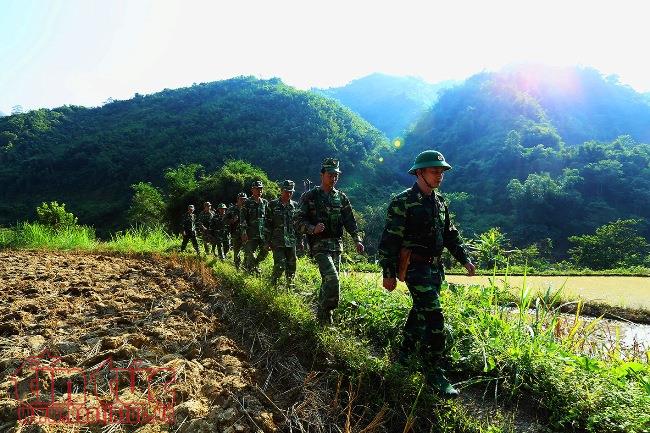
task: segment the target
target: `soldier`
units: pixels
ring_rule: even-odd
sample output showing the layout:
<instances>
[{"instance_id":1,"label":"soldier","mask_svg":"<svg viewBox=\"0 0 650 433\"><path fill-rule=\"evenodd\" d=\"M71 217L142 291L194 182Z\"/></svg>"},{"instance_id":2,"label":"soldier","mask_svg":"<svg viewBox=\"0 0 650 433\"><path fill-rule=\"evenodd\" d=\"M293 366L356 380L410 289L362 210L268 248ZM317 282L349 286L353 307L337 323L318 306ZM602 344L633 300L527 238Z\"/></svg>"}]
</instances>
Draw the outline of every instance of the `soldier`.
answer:
<instances>
[{"instance_id":1,"label":"soldier","mask_svg":"<svg viewBox=\"0 0 650 433\"><path fill-rule=\"evenodd\" d=\"M197 223L202 241L203 241L206 256L211 250L210 245L212 245L212 250L214 253L214 245L215 241L211 233L210 227L211 225L211 221L214 216L210 202L206 201L204 205L203 209L196 218Z\"/></svg>"},{"instance_id":2,"label":"soldier","mask_svg":"<svg viewBox=\"0 0 650 433\"><path fill-rule=\"evenodd\" d=\"M194 209L194 205L189 205L186 213L183 218L182 225L183 230L182 232L183 238L180 252L184 252L187 245L188 241L191 241L197 255L200 255L196 234L195 220Z\"/></svg>"},{"instance_id":3,"label":"soldier","mask_svg":"<svg viewBox=\"0 0 650 433\"><path fill-rule=\"evenodd\" d=\"M234 260L234 266L238 269L240 265L240 252L242 244L240 225L240 213L244 203L247 198L247 194L241 191L238 195L236 204L231 206L226 213L226 220L228 224L232 241Z\"/></svg>"},{"instance_id":4,"label":"soldier","mask_svg":"<svg viewBox=\"0 0 650 433\"><path fill-rule=\"evenodd\" d=\"M281 195L278 199L274 200L269 203L268 214L266 219L267 231L269 235L269 247L273 252L274 265L271 280L275 286L284 271L289 286L293 286L293 280L296 269L296 252L297 238L295 228L295 218L298 207L296 201L290 200L295 190L295 183L290 180L285 180L281 185Z\"/></svg>"},{"instance_id":5,"label":"soldier","mask_svg":"<svg viewBox=\"0 0 650 433\"><path fill-rule=\"evenodd\" d=\"M426 371L427 380L441 394L447 397L456 397L458 392L445 377L440 363L445 347L444 319L439 298L441 284L444 279L444 270L441 258L443 247L447 248L454 258L464 265L471 277L476 271L464 249L459 233L450 220L449 211L442 197L436 191L443 179L445 170L452 169L440 152L429 150L419 154L409 172L417 177L415 184L410 188L395 196L389 205L386 223L379 246L379 262L383 270L383 286L391 292L396 286L396 278L405 281L414 302L404 328L404 339L399 352L399 359L405 361L412 353L419 353Z\"/></svg>"},{"instance_id":6,"label":"soldier","mask_svg":"<svg viewBox=\"0 0 650 433\"><path fill-rule=\"evenodd\" d=\"M240 223L241 238L244 245L244 267L247 271L260 274L259 263L265 259L268 254L265 241L266 237L266 232L265 221L268 209L268 201L261 197L263 190L263 182L258 180L252 183L251 191L252 195L244 204L241 210ZM254 254L259 250L257 257Z\"/></svg>"},{"instance_id":7,"label":"soldier","mask_svg":"<svg viewBox=\"0 0 650 433\"><path fill-rule=\"evenodd\" d=\"M229 233L228 226L225 214L226 214L226 205L222 203L217 206L217 213L213 218L211 224L211 234L213 238L216 249L215 255L221 260L225 260L229 247Z\"/></svg>"},{"instance_id":8,"label":"soldier","mask_svg":"<svg viewBox=\"0 0 650 433\"><path fill-rule=\"evenodd\" d=\"M302 195L297 223L300 232L309 235L310 250L319 267L322 281L319 293L317 318L321 324L332 324L332 311L338 306L340 289L339 274L342 247L343 227L348 231L356 243L357 251L361 254L364 250L350 202L346 195L335 188L341 172L339 168L339 161L332 158L327 158L322 162L321 175L321 185L313 188Z\"/></svg>"}]
</instances>

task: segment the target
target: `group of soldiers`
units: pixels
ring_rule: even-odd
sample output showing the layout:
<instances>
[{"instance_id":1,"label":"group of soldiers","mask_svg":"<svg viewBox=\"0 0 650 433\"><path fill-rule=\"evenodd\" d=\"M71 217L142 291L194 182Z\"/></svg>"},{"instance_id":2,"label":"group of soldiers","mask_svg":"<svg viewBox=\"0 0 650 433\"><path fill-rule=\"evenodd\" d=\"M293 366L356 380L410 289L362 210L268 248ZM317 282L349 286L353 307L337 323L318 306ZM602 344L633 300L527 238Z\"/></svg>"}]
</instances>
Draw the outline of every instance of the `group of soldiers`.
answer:
<instances>
[{"instance_id":1,"label":"group of soldiers","mask_svg":"<svg viewBox=\"0 0 650 433\"><path fill-rule=\"evenodd\" d=\"M296 251L304 235L307 239L310 253L319 268L321 279L317 308L317 318L321 324L332 324L332 312L338 307L340 289L339 272L341 260L343 231L347 231L355 242L357 252L362 253L364 248L348 196L335 187L341 173L338 160L326 157L321 166L320 185L304 192L297 204L292 198L296 184L289 179L281 183L281 196L269 202L262 197L264 185L260 180L252 182L250 198L243 192L238 195L237 203L229 208L221 203L214 214L208 202L197 219L206 254L212 249L213 254L224 260L232 240L235 266L240 267L239 252L244 249L243 268L250 273L259 274L259 265L272 250L274 262L271 283L278 284L283 272L289 286L293 285L296 268ZM406 322L403 341L399 349L398 360L408 362L415 353L424 364L422 369L429 383L443 396L453 397L459 394L447 379L441 366L446 346L444 319L439 297L444 271L441 257L444 247L467 269L469 275L474 275L475 269L464 248L458 231L451 222L448 208L437 190L450 166L440 152L429 150L419 154L409 172L417 178L412 187L394 196L388 207L387 219L379 245L378 258L383 271L383 287L390 291L394 290L398 279L405 282L413 300L413 305ZM190 240L199 255L194 209L191 204L184 218L182 252Z\"/></svg>"}]
</instances>

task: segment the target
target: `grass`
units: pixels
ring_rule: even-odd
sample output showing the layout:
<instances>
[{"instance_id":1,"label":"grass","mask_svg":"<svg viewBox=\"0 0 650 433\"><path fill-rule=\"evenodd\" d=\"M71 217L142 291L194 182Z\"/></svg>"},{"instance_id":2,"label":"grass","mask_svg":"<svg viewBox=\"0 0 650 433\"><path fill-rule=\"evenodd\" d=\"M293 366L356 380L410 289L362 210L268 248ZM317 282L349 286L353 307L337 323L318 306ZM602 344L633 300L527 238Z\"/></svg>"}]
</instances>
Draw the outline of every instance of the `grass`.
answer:
<instances>
[{"instance_id":1,"label":"grass","mask_svg":"<svg viewBox=\"0 0 650 433\"><path fill-rule=\"evenodd\" d=\"M522 398L531 401L548 415L548 426L555 431L611 432L642 433L650 431L650 382L649 353L624 354L614 346L591 346L585 351L595 323L582 320L579 307L572 322L561 318L557 292L536 293L523 284L517 296L507 293L507 278L502 286L451 286L441 293L450 339L449 355L453 377L464 388L482 389L490 398L506 403ZM410 296L402 291L388 293L364 275L343 275L341 304L335 313L336 328L322 328L316 324L312 309L319 280L318 269L308 259L300 258L295 292L272 287L263 279L243 275L227 263L214 262L211 269L224 288L233 292L238 308L274 329L279 338L274 349L281 350L289 342L299 342L304 350L302 356L315 363L324 363L326 368L338 369L356 382L364 382L359 394L364 396L364 401L378 413L386 402L393 409L387 416L390 430L403 429L405 425L416 430L476 432L510 430L509 423L478 421L460 403L437 400L423 384L416 358L412 365L404 366L391 362L390 355L399 343L403 324L410 308ZM40 248L96 248L126 252L167 251L178 243L177 239L167 237L160 232L135 229L117 235L108 243L98 244L88 231L55 233L25 224L17 227L12 235L0 231L0 239L15 247ZM270 274L271 260L262 264L265 278Z\"/></svg>"},{"instance_id":2,"label":"grass","mask_svg":"<svg viewBox=\"0 0 650 433\"><path fill-rule=\"evenodd\" d=\"M96 248L98 245L93 228L85 226L68 226L57 229L37 223L22 222L17 224L14 228L9 231L4 228L0 233L0 247L35 249L70 250L90 250Z\"/></svg>"}]
</instances>

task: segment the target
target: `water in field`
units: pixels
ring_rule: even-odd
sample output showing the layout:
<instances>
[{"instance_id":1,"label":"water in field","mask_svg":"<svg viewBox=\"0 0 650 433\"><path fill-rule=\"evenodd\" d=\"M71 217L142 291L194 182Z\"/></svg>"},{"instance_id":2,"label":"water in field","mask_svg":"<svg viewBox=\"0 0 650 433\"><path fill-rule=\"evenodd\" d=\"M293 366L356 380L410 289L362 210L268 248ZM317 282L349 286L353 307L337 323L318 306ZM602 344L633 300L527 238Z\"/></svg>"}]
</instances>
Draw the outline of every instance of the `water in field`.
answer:
<instances>
[{"instance_id":1,"label":"water in field","mask_svg":"<svg viewBox=\"0 0 650 433\"><path fill-rule=\"evenodd\" d=\"M545 292L549 287L554 291L562 288L563 298L573 298L578 297L588 301L605 303L630 308L642 308L650 310L650 277L611 276L526 276L526 287ZM446 278L449 283L471 285L469 284L489 285L492 277L485 276L447 275ZM521 288L523 281L523 276L508 276L508 284L514 288ZM495 285L502 287L505 276L496 276Z\"/></svg>"}]
</instances>

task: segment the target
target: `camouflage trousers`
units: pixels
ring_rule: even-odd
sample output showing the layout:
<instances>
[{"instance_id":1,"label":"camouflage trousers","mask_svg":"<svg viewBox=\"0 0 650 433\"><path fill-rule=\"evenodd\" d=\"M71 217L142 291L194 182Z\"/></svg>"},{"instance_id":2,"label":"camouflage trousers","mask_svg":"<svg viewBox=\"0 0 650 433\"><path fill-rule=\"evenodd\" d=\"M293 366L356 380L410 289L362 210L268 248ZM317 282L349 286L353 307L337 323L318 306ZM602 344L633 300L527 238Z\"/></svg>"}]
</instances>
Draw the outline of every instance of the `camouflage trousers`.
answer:
<instances>
[{"instance_id":1,"label":"camouflage trousers","mask_svg":"<svg viewBox=\"0 0 650 433\"><path fill-rule=\"evenodd\" d=\"M413 304L408 316L404 329L404 337L401 349L402 354L406 355L414 353L418 353L423 361L435 365L439 360L445 351L446 339L444 328L444 318L439 297L441 284L444 278L444 271L426 263L410 263L406 277L406 283L412 298Z\"/></svg>"},{"instance_id":2,"label":"camouflage trousers","mask_svg":"<svg viewBox=\"0 0 650 433\"><path fill-rule=\"evenodd\" d=\"M318 313L319 319L329 319L331 315L331 311L337 308L339 303L340 289L339 272L341 259L340 252L332 251L319 251L314 253L314 259L318 265L322 280L319 293L318 302Z\"/></svg>"},{"instance_id":3,"label":"camouflage trousers","mask_svg":"<svg viewBox=\"0 0 650 433\"><path fill-rule=\"evenodd\" d=\"M196 233L192 233L187 235L183 235L183 237L181 247L181 252L185 252L184 251L188 243L190 240L195 250L197 255L200 254L199 249Z\"/></svg>"},{"instance_id":4,"label":"camouflage trousers","mask_svg":"<svg viewBox=\"0 0 650 433\"><path fill-rule=\"evenodd\" d=\"M244 268L248 271L259 272L259 264L265 259L268 254L268 250L265 242L261 239L249 239L244 245ZM258 254L255 257L255 252L259 250Z\"/></svg>"},{"instance_id":5,"label":"camouflage trousers","mask_svg":"<svg viewBox=\"0 0 650 433\"><path fill-rule=\"evenodd\" d=\"M214 247L215 239L213 235L207 230L202 230L200 234L200 237L202 242L204 246L205 253L208 254L210 251L210 246L211 244L213 249Z\"/></svg>"},{"instance_id":6,"label":"camouflage trousers","mask_svg":"<svg viewBox=\"0 0 650 433\"><path fill-rule=\"evenodd\" d=\"M229 250L230 246L230 241L229 236L226 232L225 234L220 234L215 236L215 241L213 249L213 254L217 255L221 260L224 260Z\"/></svg>"},{"instance_id":7,"label":"camouflage trousers","mask_svg":"<svg viewBox=\"0 0 650 433\"><path fill-rule=\"evenodd\" d=\"M237 232L233 232L232 234L231 232L232 242L232 246L234 258L234 264L236 268L239 268L241 263L240 253L242 248L242 242L241 238Z\"/></svg>"},{"instance_id":8,"label":"camouflage trousers","mask_svg":"<svg viewBox=\"0 0 650 433\"><path fill-rule=\"evenodd\" d=\"M296 270L296 246L291 247L273 247L273 253L274 265L271 279L274 285L277 283L283 272L284 272L288 283L291 283L294 277Z\"/></svg>"}]
</instances>

